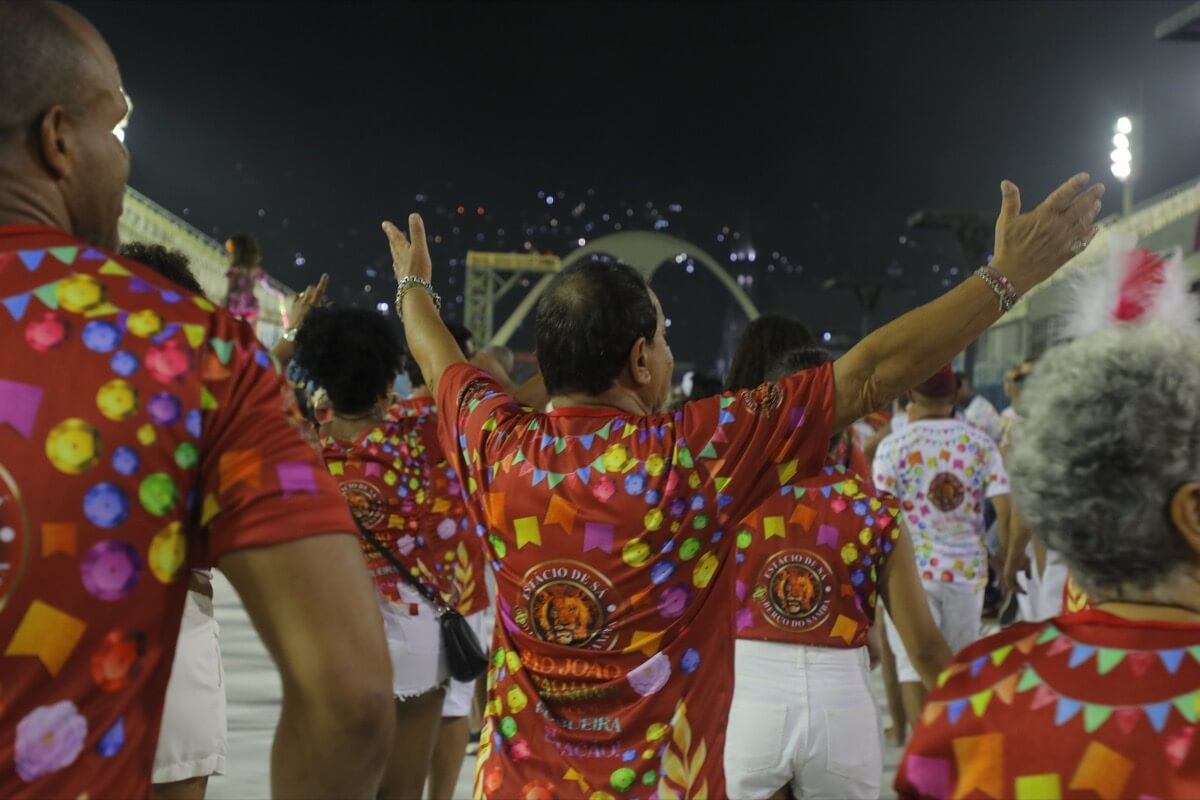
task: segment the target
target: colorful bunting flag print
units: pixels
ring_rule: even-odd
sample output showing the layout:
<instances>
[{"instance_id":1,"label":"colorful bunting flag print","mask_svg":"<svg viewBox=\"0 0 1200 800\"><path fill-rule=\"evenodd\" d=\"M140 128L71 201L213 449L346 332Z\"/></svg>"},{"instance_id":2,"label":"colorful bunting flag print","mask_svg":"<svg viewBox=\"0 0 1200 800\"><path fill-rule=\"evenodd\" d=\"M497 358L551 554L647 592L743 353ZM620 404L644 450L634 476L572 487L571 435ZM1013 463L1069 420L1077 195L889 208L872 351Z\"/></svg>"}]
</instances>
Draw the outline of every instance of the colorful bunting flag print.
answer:
<instances>
[{"instance_id":1,"label":"colorful bunting flag print","mask_svg":"<svg viewBox=\"0 0 1200 800\"><path fill-rule=\"evenodd\" d=\"M34 250L30 251L22 251L17 254L19 258L29 272L34 272L39 268L45 255L45 251L39 250Z\"/></svg>"},{"instance_id":2,"label":"colorful bunting flag print","mask_svg":"<svg viewBox=\"0 0 1200 800\"><path fill-rule=\"evenodd\" d=\"M24 315L32 296L31 292L22 294L7 298L3 302L7 310L14 320L20 320Z\"/></svg>"}]
</instances>

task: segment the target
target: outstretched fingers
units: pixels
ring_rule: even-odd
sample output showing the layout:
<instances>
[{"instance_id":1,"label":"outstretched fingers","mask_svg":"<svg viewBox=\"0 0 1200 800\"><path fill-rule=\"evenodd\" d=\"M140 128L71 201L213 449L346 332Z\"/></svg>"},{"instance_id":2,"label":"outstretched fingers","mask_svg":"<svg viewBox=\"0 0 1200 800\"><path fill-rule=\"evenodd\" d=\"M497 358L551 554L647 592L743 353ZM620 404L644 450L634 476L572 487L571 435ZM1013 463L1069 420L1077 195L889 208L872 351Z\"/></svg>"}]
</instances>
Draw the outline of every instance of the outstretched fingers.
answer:
<instances>
[{"instance_id":1,"label":"outstretched fingers","mask_svg":"<svg viewBox=\"0 0 1200 800\"><path fill-rule=\"evenodd\" d=\"M1066 181L1043 201L1042 206L1058 212L1065 212L1080 195L1090 179L1090 175L1082 171Z\"/></svg>"},{"instance_id":2,"label":"outstretched fingers","mask_svg":"<svg viewBox=\"0 0 1200 800\"><path fill-rule=\"evenodd\" d=\"M1078 233L1086 233L1091 227L1101 208L1101 199L1104 193L1104 184L1097 184L1077 196L1064 213L1068 219L1073 220Z\"/></svg>"},{"instance_id":3,"label":"outstretched fingers","mask_svg":"<svg viewBox=\"0 0 1200 800\"><path fill-rule=\"evenodd\" d=\"M412 247L417 249L422 250L427 248L425 228L422 217L417 213L413 213L409 215L409 239Z\"/></svg>"},{"instance_id":4,"label":"outstretched fingers","mask_svg":"<svg viewBox=\"0 0 1200 800\"><path fill-rule=\"evenodd\" d=\"M384 221L382 227L394 254L398 248L406 250L410 247L409 241L396 225L389 221Z\"/></svg>"}]
</instances>

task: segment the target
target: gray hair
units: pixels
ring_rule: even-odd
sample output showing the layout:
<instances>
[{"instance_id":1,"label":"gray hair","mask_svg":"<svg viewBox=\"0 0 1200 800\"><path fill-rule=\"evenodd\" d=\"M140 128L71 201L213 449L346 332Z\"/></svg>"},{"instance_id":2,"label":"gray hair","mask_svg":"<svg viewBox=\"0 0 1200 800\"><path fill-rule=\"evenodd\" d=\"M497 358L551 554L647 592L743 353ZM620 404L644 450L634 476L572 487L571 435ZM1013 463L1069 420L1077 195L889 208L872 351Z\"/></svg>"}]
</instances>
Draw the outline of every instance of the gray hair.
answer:
<instances>
[{"instance_id":1,"label":"gray hair","mask_svg":"<svg viewBox=\"0 0 1200 800\"><path fill-rule=\"evenodd\" d=\"M1183 483L1200 479L1200 327L1153 322L1141 327L1104 330L1050 350L1027 381L1022 396L1022 415L1015 427L1009 465L1015 505L1035 536L1064 558L1078 582L1095 597L1122 596L1131 593L1150 594L1170 583L1196 558L1169 517L1170 499Z\"/></svg>"}]
</instances>

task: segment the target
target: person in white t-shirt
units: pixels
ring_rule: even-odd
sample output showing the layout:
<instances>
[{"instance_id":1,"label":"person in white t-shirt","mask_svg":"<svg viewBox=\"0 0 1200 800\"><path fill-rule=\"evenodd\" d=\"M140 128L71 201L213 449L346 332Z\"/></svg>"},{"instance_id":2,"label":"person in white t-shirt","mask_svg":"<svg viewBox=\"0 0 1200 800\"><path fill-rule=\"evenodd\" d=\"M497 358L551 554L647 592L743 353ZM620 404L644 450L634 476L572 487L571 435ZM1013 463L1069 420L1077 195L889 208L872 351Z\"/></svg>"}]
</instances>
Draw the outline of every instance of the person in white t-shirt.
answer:
<instances>
[{"instance_id":1,"label":"person in white t-shirt","mask_svg":"<svg viewBox=\"0 0 1200 800\"><path fill-rule=\"evenodd\" d=\"M959 382L958 397L958 405L961 410L961 417L967 422L987 434L995 443L999 443L1003 432L1001 416L993 404L985 397L977 393L970 377L963 373L956 373Z\"/></svg>"},{"instance_id":2,"label":"person in white t-shirt","mask_svg":"<svg viewBox=\"0 0 1200 800\"><path fill-rule=\"evenodd\" d=\"M992 500L1002 532L1007 528L1010 514L1009 485L997 444L988 435L954 415L959 381L949 364L910 393L907 426L885 438L875 453L873 472L876 488L894 495L901 501L902 521L912 537L918 567L933 616L952 651L957 652L978 638L988 567L983 511L985 497ZM926 692L893 627L887 630L896 661L907 718L918 719Z\"/></svg>"}]
</instances>

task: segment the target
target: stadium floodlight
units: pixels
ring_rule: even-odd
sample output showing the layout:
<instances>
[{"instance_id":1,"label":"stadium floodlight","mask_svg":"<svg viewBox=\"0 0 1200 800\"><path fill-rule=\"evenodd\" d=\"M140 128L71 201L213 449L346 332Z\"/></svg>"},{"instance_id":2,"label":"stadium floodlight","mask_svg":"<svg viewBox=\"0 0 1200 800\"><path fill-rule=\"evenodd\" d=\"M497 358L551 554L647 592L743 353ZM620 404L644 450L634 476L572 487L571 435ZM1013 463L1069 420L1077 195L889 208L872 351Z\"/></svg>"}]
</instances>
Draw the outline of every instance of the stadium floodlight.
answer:
<instances>
[{"instance_id":1,"label":"stadium floodlight","mask_svg":"<svg viewBox=\"0 0 1200 800\"><path fill-rule=\"evenodd\" d=\"M1116 121L1114 128L1113 144L1115 148L1111 153L1111 173L1119 180L1124 182L1131 177L1133 169L1132 161L1133 161L1130 136L1133 129L1132 122L1129 117L1123 116Z\"/></svg>"}]
</instances>

